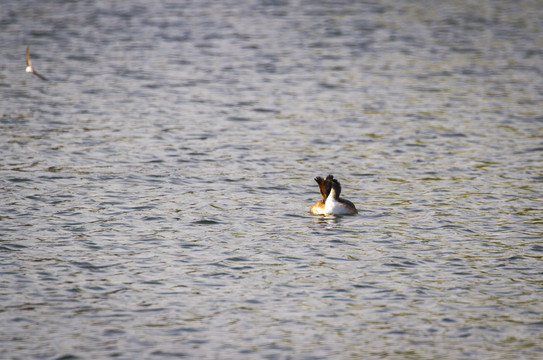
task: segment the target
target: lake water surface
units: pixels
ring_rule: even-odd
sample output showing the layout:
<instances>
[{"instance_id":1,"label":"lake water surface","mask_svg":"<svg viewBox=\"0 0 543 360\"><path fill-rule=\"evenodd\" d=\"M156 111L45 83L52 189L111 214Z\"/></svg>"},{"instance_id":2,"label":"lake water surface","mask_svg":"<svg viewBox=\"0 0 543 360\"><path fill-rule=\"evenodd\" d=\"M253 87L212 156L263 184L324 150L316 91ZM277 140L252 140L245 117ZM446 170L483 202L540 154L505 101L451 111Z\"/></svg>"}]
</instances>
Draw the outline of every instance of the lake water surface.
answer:
<instances>
[{"instance_id":1,"label":"lake water surface","mask_svg":"<svg viewBox=\"0 0 543 360\"><path fill-rule=\"evenodd\" d=\"M7 359L198 359L542 359L543 353L543 7L539 1L278 1L34 1L9 1L0 8L0 357ZM321 218L307 212L320 197L314 177L332 173L342 182L342 195L357 204L359 215ZM49 82L24 72L27 43L35 67Z\"/></svg>"}]
</instances>

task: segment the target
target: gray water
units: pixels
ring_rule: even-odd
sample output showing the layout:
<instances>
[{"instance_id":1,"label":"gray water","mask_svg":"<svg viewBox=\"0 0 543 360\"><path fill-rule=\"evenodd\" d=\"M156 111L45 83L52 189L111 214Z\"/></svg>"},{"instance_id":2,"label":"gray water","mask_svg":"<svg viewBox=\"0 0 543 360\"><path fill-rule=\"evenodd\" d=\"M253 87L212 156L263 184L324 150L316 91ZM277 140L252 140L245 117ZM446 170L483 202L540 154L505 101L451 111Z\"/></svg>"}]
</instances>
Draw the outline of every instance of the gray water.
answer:
<instances>
[{"instance_id":1,"label":"gray water","mask_svg":"<svg viewBox=\"0 0 543 360\"><path fill-rule=\"evenodd\" d=\"M0 189L0 357L7 359L163 359L171 358L240 359L539 359L543 357L543 21L541 1L260 1L33 1L4 2L0 9ZM320 195L313 177L332 173L342 182L343 196L357 204L359 215L320 218L307 212ZM49 82L24 72L27 43L35 67Z\"/></svg>"}]
</instances>

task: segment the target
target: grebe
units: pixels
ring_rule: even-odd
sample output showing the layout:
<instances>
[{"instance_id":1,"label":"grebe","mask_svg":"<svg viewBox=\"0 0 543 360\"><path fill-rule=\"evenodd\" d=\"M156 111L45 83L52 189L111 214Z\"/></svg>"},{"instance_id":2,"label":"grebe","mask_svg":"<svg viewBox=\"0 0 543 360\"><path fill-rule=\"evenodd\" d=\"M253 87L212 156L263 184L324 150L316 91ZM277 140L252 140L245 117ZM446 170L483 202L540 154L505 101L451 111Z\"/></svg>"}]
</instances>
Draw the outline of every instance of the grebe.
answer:
<instances>
[{"instance_id":1,"label":"grebe","mask_svg":"<svg viewBox=\"0 0 543 360\"><path fill-rule=\"evenodd\" d=\"M328 195L325 201L324 214L327 215L331 214L336 215L357 214L358 212L355 206L350 200L344 199L340 197L341 190L341 186L338 180L332 178L326 185L326 191Z\"/></svg>"},{"instance_id":2,"label":"grebe","mask_svg":"<svg viewBox=\"0 0 543 360\"><path fill-rule=\"evenodd\" d=\"M37 76L41 79L43 80L47 80L45 77L35 71L35 70L32 66L30 58L30 55L29 46L27 46L26 55L26 66L25 71L31 73L32 73Z\"/></svg>"},{"instance_id":3,"label":"grebe","mask_svg":"<svg viewBox=\"0 0 543 360\"><path fill-rule=\"evenodd\" d=\"M318 201L314 204L312 205L310 209L310 213L318 215L320 215L324 214L325 203L327 195L325 192L325 180L321 177L319 176L314 179L318 184L321 196L322 196L322 200ZM330 178L333 175L329 175Z\"/></svg>"},{"instance_id":4,"label":"grebe","mask_svg":"<svg viewBox=\"0 0 543 360\"><path fill-rule=\"evenodd\" d=\"M328 175L325 181L320 177L315 178L315 180L318 184L323 200L316 203L311 207L310 212L313 214L336 215L357 214L358 212L354 204L348 200L340 197L341 191L341 186L338 180L334 179L332 175Z\"/></svg>"}]
</instances>

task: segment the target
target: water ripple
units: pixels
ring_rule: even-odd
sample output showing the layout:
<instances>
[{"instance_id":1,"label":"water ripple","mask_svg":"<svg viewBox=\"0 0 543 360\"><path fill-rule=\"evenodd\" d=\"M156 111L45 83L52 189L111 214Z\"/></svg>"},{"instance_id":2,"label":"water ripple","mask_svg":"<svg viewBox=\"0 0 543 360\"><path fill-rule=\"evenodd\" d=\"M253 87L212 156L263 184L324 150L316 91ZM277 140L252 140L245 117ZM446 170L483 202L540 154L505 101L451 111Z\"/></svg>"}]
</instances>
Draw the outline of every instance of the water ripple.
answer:
<instances>
[{"instance_id":1,"label":"water ripple","mask_svg":"<svg viewBox=\"0 0 543 360\"><path fill-rule=\"evenodd\" d=\"M6 41L2 55L5 65L1 115L0 289L3 350L11 358L309 358L467 358L541 358L543 335L541 321L541 182L541 54L533 45L541 42L541 8L526 0L509 4L448 2L431 4L427 2L391 3L283 1L167 3L135 1L125 5L84 2L35 3L23 10L18 2L4 3L0 23ZM320 196L313 178L331 173L342 181L342 194L360 208L357 216L317 217L307 211ZM34 66L51 80L46 83L20 69L25 47L29 43Z\"/></svg>"}]
</instances>

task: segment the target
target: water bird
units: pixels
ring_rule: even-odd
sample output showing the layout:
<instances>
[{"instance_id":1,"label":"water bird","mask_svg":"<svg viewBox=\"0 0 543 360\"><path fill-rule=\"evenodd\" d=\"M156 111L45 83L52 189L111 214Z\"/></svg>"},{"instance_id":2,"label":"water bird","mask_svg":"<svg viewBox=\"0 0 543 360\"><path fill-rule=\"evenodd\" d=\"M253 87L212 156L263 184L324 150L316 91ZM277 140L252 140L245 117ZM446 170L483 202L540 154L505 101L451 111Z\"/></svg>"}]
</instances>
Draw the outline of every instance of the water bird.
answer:
<instances>
[{"instance_id":1,"label":"water bird","mask_svg":"<svg viewBox=\"0 0 543 360\"><path fill-rule=\"evenodd\" d=\"M319 176L314 179L317 183L319 187L320 192L322 199L313 204L310 209L310 213L318 215L324 214L325 201L328 194L325 193L325 180L321 177Z\"/></svg>"},{"instance_id":2,"label":"water bird","mask_svg":"<svg viewBox=\"0 0 543 360\"><path fill-rule=\"evenodd\" d=\"M37 76L41 79L47 81L47 79L43 76L37 72L35 70L32 66L30 58L30 53L29 46L27 46L26 53L26 72L31 73L32 73Z\"/></svg>"},{"instance_id":3,"label":"water bird","mask_svg":"<svg viewBox=\"0 0 543 360\"><path fill-rule=\"evenodd\" d=\"M333 175L328 175L326 179L318 177L314 178L318 185L322 199L311 206L310 213L318 215L338 215L357 214L358 212L354 204L348 200L340 197L341 191L341 185L338 180L333 177Z\"/></svg>"}]
</instances>

